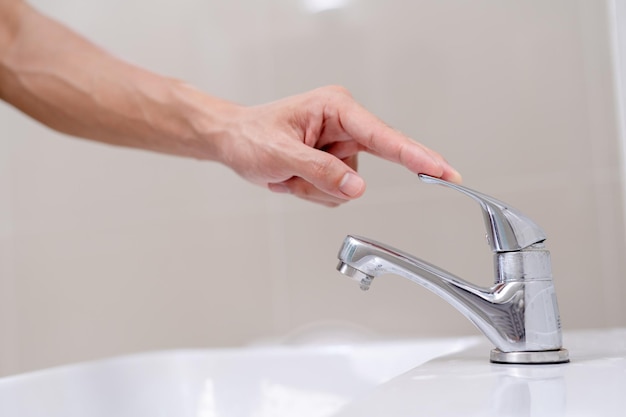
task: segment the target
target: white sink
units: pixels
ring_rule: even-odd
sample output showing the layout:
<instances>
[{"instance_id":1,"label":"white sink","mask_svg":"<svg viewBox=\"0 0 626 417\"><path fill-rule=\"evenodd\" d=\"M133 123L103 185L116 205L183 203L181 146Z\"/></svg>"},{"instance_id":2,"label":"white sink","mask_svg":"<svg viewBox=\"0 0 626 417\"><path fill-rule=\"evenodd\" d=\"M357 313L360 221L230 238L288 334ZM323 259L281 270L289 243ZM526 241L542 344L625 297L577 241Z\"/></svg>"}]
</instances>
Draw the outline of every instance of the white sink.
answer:
<instances>
[{"instance_id":1,"label":"white sink","mask_svg":"<svg viewBox=\"0 0 626 417\"><path fill-rule=\"evenodd\" d=\"M571 363L558 365L503 365L491 364L486 360L490 347L486 341L466 350L436 359L395 378L369 392L367 396L346 406L336 417L413 417L417 416L440 417L457 416L480 417L585 417L626 417L626 329L615 329L564 333L564 346L570 350Z\"/></svg>"},{"instance_id":2,"label":"white sink","mask_svg":"<svg viewBox=\"0 0 626 417\"><path fill-rule=\"evenodd\" d=\"M359 344L350 346L282 346L213 350L194 350L147 353L56 368L0 379L0 416L23 417L155 417L161 416L192 417L312 417L331 416L347 403L392 378L438 356L460 351L476 343L476 338L422 340Z\"/></svg>"},{"instance_id":3,"label":"white sink","mask_svg":"<svg viewBox=\"0 0 626 417\"><path fill-rule=\"evenodd\" d=\"M432 339L332 346L272 346L214 350L194 350L148 353L56 368L0 379L0 416L39 417L154 417L165 416L188 417L337 417L494 416L535 417L594 416L626 416L626 329L569 333L564 334L565 345L570 351L571 363L560 365L495 365L488 362L491 345L481 336L458 339Z\"/></svg>"}]
</instances>

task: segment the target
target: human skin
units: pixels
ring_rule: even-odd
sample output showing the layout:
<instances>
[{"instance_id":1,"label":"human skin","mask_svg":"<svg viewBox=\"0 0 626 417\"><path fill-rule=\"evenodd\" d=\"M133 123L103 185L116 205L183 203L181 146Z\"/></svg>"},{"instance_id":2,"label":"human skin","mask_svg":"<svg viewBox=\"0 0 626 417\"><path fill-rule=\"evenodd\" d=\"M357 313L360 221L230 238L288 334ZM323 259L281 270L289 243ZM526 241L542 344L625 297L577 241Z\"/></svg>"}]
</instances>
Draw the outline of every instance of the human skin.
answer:
<instances>
[{"instance_id":1,"label":"human skin","mask_svg":"<svg viewBox=\"0 0 626 417\"><path fill-rule=\"evenodd\" d=\"M345 89L337 86L325 87L263 105L243 106L206 94L181 81L159 75L121 61L64 26L40 13L22 0L0 0L0 98L53 129L74 136L111 144L155 151L163 153L223 163L248 180L276 192L287 192L301 198L328 206L335 206L361 196L365 190L365 182L357 172L357 153L365 151L404 166L414 173L423 173L458 183L462 178L440 155L388 126L357 103Z\"/></svg>"}]
</instances>

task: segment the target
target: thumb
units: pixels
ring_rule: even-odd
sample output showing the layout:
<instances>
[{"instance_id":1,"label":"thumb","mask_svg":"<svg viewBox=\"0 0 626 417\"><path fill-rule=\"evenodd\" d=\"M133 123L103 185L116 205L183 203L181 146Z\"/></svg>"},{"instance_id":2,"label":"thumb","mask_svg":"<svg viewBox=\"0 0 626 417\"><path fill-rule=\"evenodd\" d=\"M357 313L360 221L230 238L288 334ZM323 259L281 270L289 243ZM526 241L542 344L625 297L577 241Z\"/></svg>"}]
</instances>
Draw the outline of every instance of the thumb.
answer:
<instances>
[{"instance_id":1,"label":"thumb","mask_svg":"<svg viewBox=\"0 0 626 417\"><path fill-rule=\"evenodd\" d=\"M352 199L360 197L364 192L366 187L365 182L358 174L358 173L342 161L330 153L313 148L305 147L306 151L304 157L299 160L297 158L293 160L293 172L298 176L306 180L320 190L327 193L343 199Z\"/></svg>"}]
</instances>

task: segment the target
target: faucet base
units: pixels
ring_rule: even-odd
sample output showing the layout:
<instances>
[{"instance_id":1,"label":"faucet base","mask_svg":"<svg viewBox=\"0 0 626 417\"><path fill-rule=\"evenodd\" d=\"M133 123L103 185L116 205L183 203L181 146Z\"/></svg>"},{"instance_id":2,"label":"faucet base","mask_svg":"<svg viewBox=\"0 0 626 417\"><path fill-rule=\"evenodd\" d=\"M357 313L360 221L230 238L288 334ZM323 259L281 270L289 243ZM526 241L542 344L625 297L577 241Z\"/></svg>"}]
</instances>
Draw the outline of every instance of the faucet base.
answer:
<instances>
[{"instance_id":1,"label":"faucet base","mask_svg":"<svg viewBox=\"0 0 626 417\"><path fill-rule=\"evenodd\" d=\"M490 360L492 363L503 364L554 364L569 363L569 353L567 349L562 348L557 350L538 351L503 352L498 349L492 349L490 356Z\"/></svg>"}]
</instances>

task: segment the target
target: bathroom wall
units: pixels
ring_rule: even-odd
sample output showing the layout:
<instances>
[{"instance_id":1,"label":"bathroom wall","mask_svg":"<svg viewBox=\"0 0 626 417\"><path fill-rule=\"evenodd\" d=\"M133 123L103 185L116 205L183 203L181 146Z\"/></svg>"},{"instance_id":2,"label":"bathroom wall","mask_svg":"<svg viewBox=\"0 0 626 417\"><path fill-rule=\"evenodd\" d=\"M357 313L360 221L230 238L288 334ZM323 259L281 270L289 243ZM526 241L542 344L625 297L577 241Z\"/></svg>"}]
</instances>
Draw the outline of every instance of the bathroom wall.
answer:
<instances>
[{"instance_id":1,"label":"bathroom wall","mask_svg":"<svg viewBox=\"0 0 626 417\"><path fill-rule=\"evenodd\" d=\"M5 375L60 364L147 350L224 346L280 341L294 343L318 340L356 340L384 337L421 337L477 334L458 312L422 288L393 276L380 277L366 294L335 271L336 253L346 233L360 234L391 244L476 283L488 286L494 274L478 205L465 197L442 188L421 184L411 172L364 154L359 165L369 187L363 198L335 210L319 207L248 184L221 165L90 143L51 132L0 102L0 374ZM625 244L619 108L615 72L613 2L584 0L525 1L277 0L255 1L39 0L31 2L103 47L131 62L188 81L204 91L245 104L258 104L327 84L343 84L368 108L395 127L444 154L463 174L466 185L507 201L536 220L547 232L564 329L626 325Z\"/></svg>"}]
</instances>

